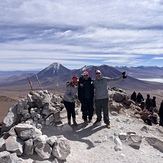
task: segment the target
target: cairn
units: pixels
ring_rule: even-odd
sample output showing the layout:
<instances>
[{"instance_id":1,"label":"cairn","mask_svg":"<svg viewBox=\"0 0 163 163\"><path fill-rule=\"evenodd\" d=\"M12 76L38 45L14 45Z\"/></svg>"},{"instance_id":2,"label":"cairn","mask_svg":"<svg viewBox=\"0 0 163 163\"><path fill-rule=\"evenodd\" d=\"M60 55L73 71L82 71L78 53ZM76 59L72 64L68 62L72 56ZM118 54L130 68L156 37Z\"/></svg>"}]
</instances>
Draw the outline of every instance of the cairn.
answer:
<instances>
[{"instance_id":1,"label":"cairn","mask_svg":"<svg viewBox=\"0 0 163 163\"><path fill-rule=\"evenodd\" d=\"M47 126L55 126L61 123L60 112L64 107L61 96L49 93L47 90L41 90L37 91L32 91L28 93L26 97L21 99L13 106L9 110L5 118L3 119L1 127L0 150L0 162L6 161L10 162L12 159L16 162L25 162L20 156L31 156L35 153L39 159L44 160L50 160L50 162L60 160L65 160L70 153L70 146L68 141L66 138L62 137L53 136L49 137L47 135L43 135L41 129Z\"/></svg>"}]
</instances>

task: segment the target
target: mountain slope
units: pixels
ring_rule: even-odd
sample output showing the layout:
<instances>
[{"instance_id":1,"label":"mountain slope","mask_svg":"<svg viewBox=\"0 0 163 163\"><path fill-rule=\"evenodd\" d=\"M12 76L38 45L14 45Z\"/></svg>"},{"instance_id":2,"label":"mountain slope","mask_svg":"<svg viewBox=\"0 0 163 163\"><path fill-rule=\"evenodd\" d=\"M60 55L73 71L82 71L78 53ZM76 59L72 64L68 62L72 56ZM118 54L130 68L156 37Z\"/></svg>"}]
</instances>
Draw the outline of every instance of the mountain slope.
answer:
<instances>
[{"instance_id":1,"label":"mountain slope","mask_svg":"<svg viewBox=\"0 0 163 163\"><path fill-rule=\"evenodd\" d=\"M88 71L90 76L94 79L95 78L94 71L98 69L101 71L103 76L107 76L108 77L113 78L121 76L122 71L119 71L115 68L107 65L95 66L85 66L79 69L70 70L58 63L53 63L41 71L34 75L28 78L32 81L33 90L34 89L40 89L40 87L36 77L37 76L40 81L41 84L44 89L52 90L56 89L56 84L58 90L61 91L65 90L65 84L68 80L69 82L73 76L75 76L80 77L82 73L86 70ZM127 79L122 80L117 82L110 82L109 85L111 87L117 87L121 88L125 90L148 90L152 89L153 90L157 89L161 89L163 88L163 84L159 83L152 83L139 80L130 76L127 71ZM3 89L9 89L11 88L16 90L19 89L30 89L29 84L27 78L26 79L14 81L9 83L1 84L1 90L3 85ZM122 70L127 70L125 69L120 69Z\"/></svg>"}]
</instances>

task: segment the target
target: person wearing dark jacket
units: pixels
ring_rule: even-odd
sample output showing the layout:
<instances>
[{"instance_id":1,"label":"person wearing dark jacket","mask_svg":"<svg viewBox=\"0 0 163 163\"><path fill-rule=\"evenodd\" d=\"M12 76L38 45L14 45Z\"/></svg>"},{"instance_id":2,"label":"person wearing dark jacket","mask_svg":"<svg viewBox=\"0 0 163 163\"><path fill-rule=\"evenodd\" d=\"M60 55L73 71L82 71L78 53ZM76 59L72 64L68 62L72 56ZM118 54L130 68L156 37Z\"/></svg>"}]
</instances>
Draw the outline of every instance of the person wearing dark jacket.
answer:
<instances>
[{"instance_id":1,"label":"person wearing dark jacket","mask_svg":"<svg viewBox=\"0 0 163 163\"><path fill-rule=\"evenodd\" d=\"M141 104L142 101L143 103L144 99L141 93L140 92L137 94L136 101L138 104Z\"/></svg>"},{"instance_id":2,"label":"person wearing dark jacket","mask_svg":"<svg viewBox=\"0 0 163 163\"><path fill-rule=\"evenodd\" d=\"M94 109L93 105L94 91L93 82L90 76L89 75L88 71L85 71L82 75L79 80L78 87L78 99L80 100L81 104L82 117L85 122L87 122L89 120L90 123L92 120Z\"/></svg>"},{"instance_id":3,"label":"person wearing dark jacket","mask_svg":"<svg viewBox=\"0 0 163 163\"><path fill-rule=\"evenodd\" d=\"M160 105L159 111L158 115L159 113L160 120L159 125L162 126L163 126L163 100Z\"/></svg>"},{"instance_id":4,"label":"person wearing dark jacket","mask_svg":"<svg viewBox=\"0 0 163 163\"><path fill-rule=\"evenodd\" d=\"M151 112L152 112L152 107L151 109L152 105L152 99L151 99L149 94L147 94L147 97L145 103L146 105L146 109Z\"/></svg>"},{"instance_id":5,"label":"person wearing dark jacket","mask_svg":"<svg viewBox=\"0 0 163 163\"><path fill-rule=\"evenodd\" d=\"M152 103L152 107L154 107L155 109L156 105L156 98L157 97L153 96Z\"/></svg>"},{"instance_id":6,"label":"person wearing dark jacket","mask_svg":"<svg viewBox=\"0 0 163 163\"><path fill-rule=\"evenodd\" d=\"M136 101L136 92L134 91L131 95L131 101L132 99L135 103Z\"/></svg>"}]
</instances>

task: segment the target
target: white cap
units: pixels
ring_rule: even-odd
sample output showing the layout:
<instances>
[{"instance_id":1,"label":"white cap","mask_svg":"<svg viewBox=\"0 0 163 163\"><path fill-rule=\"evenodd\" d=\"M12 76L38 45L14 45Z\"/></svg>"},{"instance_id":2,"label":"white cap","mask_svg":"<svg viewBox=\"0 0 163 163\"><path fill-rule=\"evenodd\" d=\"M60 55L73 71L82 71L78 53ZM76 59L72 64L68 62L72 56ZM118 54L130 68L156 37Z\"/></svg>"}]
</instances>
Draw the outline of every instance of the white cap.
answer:
<instances>
[{"instance_id":1,"label":"white cap","mask_svg":"<svg viewBox=\"0 0 163 163\"><path fill-rule=\"evenodd\" d=\"M97 73L101 74L101 71L100 70L96 70L95 73Z\"/></svg>"}]
</instances>

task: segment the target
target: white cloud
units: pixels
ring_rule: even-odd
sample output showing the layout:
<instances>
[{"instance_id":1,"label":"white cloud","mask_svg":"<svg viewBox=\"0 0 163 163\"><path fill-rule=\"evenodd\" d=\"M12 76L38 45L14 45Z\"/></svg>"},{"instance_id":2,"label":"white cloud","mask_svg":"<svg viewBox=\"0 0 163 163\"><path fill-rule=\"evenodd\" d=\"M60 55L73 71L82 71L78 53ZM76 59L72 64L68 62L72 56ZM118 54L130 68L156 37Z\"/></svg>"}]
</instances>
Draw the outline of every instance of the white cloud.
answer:
<instances>
[{"instance_id":1,"label":"white cloud","mask_svg":"<svg viewBox=\"0 0 163 163\"><path fill-rule=\"evenodd\" d=\"M152 59L157 60L163 60L163 57L155 57Z\"/></svg>"},{"instance_id":2,"label":"white cloud","mask_svg":"<svg viewBox=\"0 0 163 163\"><path fill-rule=\"evenodd\" d=\"M72 67L85 65L86 64L101 64L106 63L114 65L119 64L137 66L144 63L151 65L151 63L162 67L162 63L156 58L162 58L163 52L163 25L163 4L162 0L139 0L135 1L127 0L116 0L112 1L104 0L88 0L90 1L82 0L31 0L1 0L0 7L0 60L4 62L0 67L0 69L13 68L43 67L43 68L55 60L66 65L70 65L70 59Z\"/></svg>"}]
</instances>

